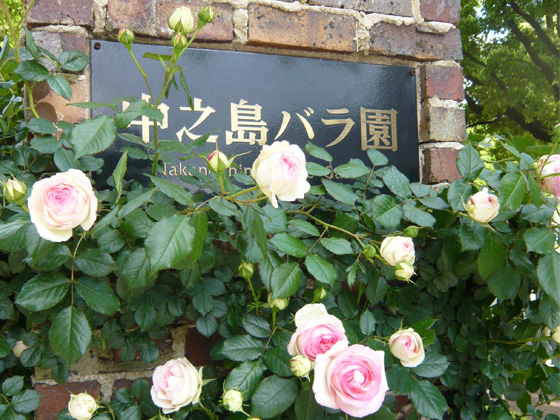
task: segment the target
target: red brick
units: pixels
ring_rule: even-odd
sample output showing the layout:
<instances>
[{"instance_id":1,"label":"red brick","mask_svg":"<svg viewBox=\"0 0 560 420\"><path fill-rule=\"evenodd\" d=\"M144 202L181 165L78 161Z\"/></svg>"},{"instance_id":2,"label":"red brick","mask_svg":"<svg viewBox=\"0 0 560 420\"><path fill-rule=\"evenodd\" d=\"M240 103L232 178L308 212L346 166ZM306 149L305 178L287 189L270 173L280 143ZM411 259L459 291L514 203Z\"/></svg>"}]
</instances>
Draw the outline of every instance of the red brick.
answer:
<instances>
[{"instance_id":1,"label":"red brick","mask_svg":"<svg viewBox=\"0 0 560 420\"><path fill-rule=\"evenodd\" d=\"M446 22L454 24L458 24L460 17L461 4L460 0L420 0L420 11L423 18L428 21L435 21Z\"/></svg>"},{"instance_id":2,"label":"red brick","mask_svg":"<svg viewBox=\"0 0 560 420\"><path fill-rule=\"evenodd\" d=\"M422 60L459 60L462 58L461 41L459 32L455 27L444 34L423 32L418 30L415 25L404 25L398 26L384 22L382 22L373 26L370 30L370 53L411 58Z\"/></svg>"},{"instance_id":3,"label":"red brick","mask_svg":"<svg viewBox=\"0 0 560 420\"><path fill-rule=\"evenodd\" d=\"M85 381L83 382L74 382L63 385L58 385L36 384L35 389L42 397L38 408L35 413L35 420L49 420L56 419L56 415L62 410L67 408L71 393L76 394L86 392L91 395L96 399L100 397L101 385L95 381Z\"/></svg>"},{"instance_id":4,"label":"red brick","mask_svg":"<svg viewBox=\"0 0 560 420\"><path fill-rule=\"evenodd\" d=\"M329 7L335 7L360 11L368 13L373 13L388 14L397 16L412 17L412 8L410 0L387 0L383 1L373 0L309 0L307 4L314 5L321 5Z\"/></svg>"},{"instance_id":5,"label":"red brick","mask_svg":"<svg viewBox=\"0 0 560 420\"><path fill-rule=\"evenodd\" d=\"M40 25L51 24L72 25L85 26L89 28L93 27L93 6L94 0L36 0L27 17L27 22L30 27Z\"/></svg>"},{"instance_id":6,"label":"red brick","mask_svg":"<svg viewBox=\"0 0 560 420\"><path fill-rule=\"evenodd\" d=\"M452 182L461 177L456 168L456 161L458 153L458 150L452 149L435 149L424 149L424 156L423 182L427 184L434 184L444 182Z\"/></svg>"},{"instance_id":7,"label":"red brick","mask_svg":"<svg viewBox=\"0 0 560 420\"><path fill-rule=\"evenodd\" d=\"M107 29L117 30L123 27L129 28L133 25L133 30L136 34L153 36L153 25L155 22L155 14L152 0L109 0L107 7Z\"/></svg>"},{"instance_id":8,"label":"red brick","mask_svg":"<svg viewBox=\"0 0 560 420\"><path fill-rule=\"evenodd\" d=\"M233 10L232 5L212 3L212 7L215 11L216 15L212 23L206 25L198 34L196 40L211 42L230 42L233 38ZM176 8L185 5L185 3L177 0L170 0L166 1L158 1L156 4L156 35L161 38L171 38L172 32L169 28L167 22L168 18ZM195 26L198 21L198 11L209 3L202 0L197 0L188 2L188 7L192 10L195 20Z\"/></svg>"},{"instance_id":9,"label":"red brick","mask_svg":"<svg viewBox=\"0 0 560 420\"><path fill-rule=\"evenodd\" d=\"M248 26L249 44L297 48L312 50L322 50L344 52L356 52L355 36L355 20L351 17L308 10L301 10L297 12L287 12L265 6L251 4L248 9L249 21Z\"/></svg>"},{"instance_id":10,"label":"red brick","mask_svg":"<svg viewBox=\"0 0 560 420\"><path fill-rule=\"evenodd\" d=\"M421 75L422 79L422 99L436 97L442 99L448 99L460 102L464 99L463 78L461 67L449 66L444 66L431 64L427 64L422 67Z\"/></svg>"},{"instance_id":11,"label":"red brick","mask_svg":"<svg viewBox=\"0 0 560 420\"><path fill-rule=\"evenodd\" d=\"M89 41L86 32L80 34L76 33L56 32L41 30L37 30L32 32L37 45L45 49L53 54L57 57L61 55L65 51L78 51L89 55Z\"/></svg>"},{"instance_id":12,"label":"red brick","mask_svg":"<svg viewBox=\"0 0 560 420\"><path fill-rule=\"evenodd\" d=\"M194 328L188 330L185 345L185 356L194 366L202 366L210 364L212 361L210 354L213 345L220 340L221 336L219 334L215 334L209 337L206 337L202 335Z\"/></svg>"},{"instance_id":13,"label":"red brick","mask_svg":"<svg viewBox=\"0 0 560 420\"><path fill-rule=\"evenodd\" d=\"M46 82L40 82L34 86L33 91L37 111L41 117L52 122L65 121L72 123L78 123L87 118L88 114L86 109L73 106L65 106L70 102L52 91ZM84 102L89 100L89 82L86 77L81 80L70 83L73 93L71 102Z\"/></svg>"}]
</instances>

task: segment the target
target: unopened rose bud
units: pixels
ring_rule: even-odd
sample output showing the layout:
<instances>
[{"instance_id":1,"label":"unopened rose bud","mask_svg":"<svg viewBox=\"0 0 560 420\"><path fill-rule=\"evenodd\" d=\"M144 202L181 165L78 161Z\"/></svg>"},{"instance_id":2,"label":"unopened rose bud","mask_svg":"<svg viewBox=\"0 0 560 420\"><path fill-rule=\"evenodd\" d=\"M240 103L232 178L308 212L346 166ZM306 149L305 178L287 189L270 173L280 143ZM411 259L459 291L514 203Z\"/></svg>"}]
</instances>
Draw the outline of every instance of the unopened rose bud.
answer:
<instances>
[{"instance_id":1,"label":"unopened rose bud","mask_svg":"<svg viewBox=\"0 0 560 420\"><path fill-rule=\"evenodd\" d=\"M134 41L134 33L129 29L125 28L121 28L118 33L117 38L120 43L124 45L127 49L131 49L132 46Z\"/></svg>"},{"instance_id":2,"label":"unopened rose bud","mask_svg":"<svg viewBox=\"0 0 560 420\"><path fill-rule=\"evenodd\" d=\"M239 265L238 270L239 275L245 279L250 280L252 277L254 273L254 265L250 263L244 261Z\"/></svg>"},{"instance_id":3,"label":"unopened rose bud","mask_svg":"<svg viewBox=\"0 0 560 420\"><path fill-rule=\"evenodd\" d=\"M407 281L411 278L414 273L414 267L408 263L402 262L395 267L395 275L398 280Z\"/></svg>"},{"instance_id":4,"label":"unopened rose bud","mask_svg":"<svg viewBox=\"0 0 560 420\"><path fill-rule=\"evenodd\" d=\"M363 254L366 259L371 260L375 258L377 254L377 252L374 246L370 245L363 250Z\"/></svg>"},{"instance_id":5,"label":"unopened rose bud","mask_svg":"<svg viewBox=\"0 0 560 420\"><path fill-rule=\"evenodd\" d=\"M205 7L199 11L198 16L198 26L201 27L207 24L212 22L214 18L216 13L214 11L211 6L207 6Z\"/></svg>"},{"instance_id":6,"label":"unopened rose bud","mask_svg":"<svg viewBox=\"0 0 560 420\"><path fill-rule=\"evenodd\" d=\"M560 326L557 326L552 333L551 338L558 344L560 344Z\"/></svg>"},{"instance_id":7,"label":"unopened rose bud","mask_svg":"<svg viewBox=\"0 0 560 420\"><path fill-rule=\"evenodd\" d=\"M9 179L3 186L3 193L5 198L8 202L17 204L21 206L25 204L25 195L27 191L27 186L22 182L15 179Z\"/></svg>"},{"instance_id":8,"label":"unopened rose bud","mask_svg":"<svg viewBox=\"0 0 560 420\"><path fill-rule=\"evenodd\" d=\"M208 159L207 157L208 163L208 168L212 171L220 174L226 171L230 167L230 162L226 155L222 152L216 150L209 154Z\"/></svg>"},{"instance_id":9,"label":"unopened rose bud","mask_svg":"<svg viewBox=\"0 0 560 420\"><path fill-rule=\"evenodd\" d=\"M230 389L223 394L223 404L225 408L229 411L234 412L243 411L242 405L243 403L243 397L242 393L234 389Z\"/></svg>"},{"instance_id":10,"label":"unopened rose bud","mask_svg":"<svg viewBox=\"0 0 560 420\"><path fill-rule=\"evenodd\" d=\"M310 359L305 356L301 355L295 355L290 361L290 367L294 375L298 377L303 377L307 376L310 371L312 367L312 363Z\"/></svg>"},{"instance_id":11,"label":"unopened rose bud","mask_svg":"<svg viewBox=\"0 0 560 420\"><path fill-rule=\"evenodd\" d=\"M20 358L23 351L24 351L29 348L28 346L23 343L24 342L20 340L18 341L17 341L12 351L15 356L15 357Z\"/></svg>"},{"instance_id":12,"label":"unopened rose bud","mask_svg":"<svg viewBox=\"0 0 560 420\"><path fill-rule=\"evenodd\" d=\"M94 413L99 407L97 403L93 397L87 393L81 393L77 395L71 395L70 401L68 405L68 410L70 415L78 420L90 420Z\"/></svg>"},{"instance_id":13,"label":"unopened rose bud","mask_svg":"<svg viewBox=\"0 0 560 420\"><path fill-rule=\"evenodd\" d=\"M320 288L315 289L313 293L313 296L314 300L319 301L324 299L328 294L328 292L322 287L318 287Z\"/></svg>"},{"instance_id":14,"label":"unopened rose bud","mask_svg":"<svg viewBox=\"0 0 560 420\"><path fill-rule=\"evenodd\" d=\"M178 52L187 47L188 41L187 37L182 33L181 32L177 32L173 37L171 42L174 49L174 50Z\"/></svg>"},{"instance_id":15,"label":"unopened rose bud","mask_svg":"<svg viewBox=\"0 0 560 420\"><path fill-rule=\"evenodd\" d=\"M268 298L268 302L270 306L270 307L275 308L280 311L286 309L289 303L289 299L287 298L283 298L271 299L271 295L269 295Z\"/></svg>"},{"instance_id":16,"label":"unopened rose bud","mask_svg":"<svg viewBox=\"0 0 560 420\"><path fill-rule=\"evenodd\" d=\"M194 30L194 19L191 10L185 6L181 6L175 10L168 20L168 24L169 28L175 32L186 34L192 33Z\"/></svg>"},{"instance_id":17,"label":"unopened rose bud","mask_svg":"<svg viewBox=\"0 0 560 420\"><path fill-rule=\"evenodd\" d=\"M484 189L471 196L466 203L466 209L470 217L474 220L480 223L488 223L498 215L500 204L497 196L488 193L488 189L484 187Z\"/></svg>"},{"instance_id":18,"label":"unopened rose bud","mask_svg":"<svg viewBox=\"0 0 560 420\"><path fill-rule=\"evenodd\" d=\"M402 365L406 367L416 367L424 360L425 354L422 340L419 334L410 328L405 330L399 330L392 335L389 340L389 348L392 354L400 360Z\"/></svg>"},{"instance_id":19,"label":"unopened rose bud","mask_svg":"<svg viewBox=\"0 0 560 420\"><path fill-rule=\"evenodd\" d=\"M404 231L404 236L407 237L414 238L418 235L419 231L419 228L416 226L408 226Z\"/></svg>"}]
</instances>

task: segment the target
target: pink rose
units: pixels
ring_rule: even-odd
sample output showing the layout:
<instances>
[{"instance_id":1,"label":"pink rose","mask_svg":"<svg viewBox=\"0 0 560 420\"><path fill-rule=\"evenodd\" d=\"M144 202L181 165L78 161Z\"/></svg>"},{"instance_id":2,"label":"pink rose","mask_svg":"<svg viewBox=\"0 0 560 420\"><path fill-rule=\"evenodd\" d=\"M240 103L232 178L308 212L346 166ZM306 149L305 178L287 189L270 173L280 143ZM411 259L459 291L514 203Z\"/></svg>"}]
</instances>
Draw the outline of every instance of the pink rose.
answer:
<instances>
[{"instance_id":1,"label":"pink rose","mask_svg":"<svg viewBox=\"0 0 560 420\"><path fill-rule=\"evenodd\" d=\"M252 168L252 175L261 191L268 197L272 205L276 208L278 207L278 199L285 201L293 201L299 198L303 198L310 188L310 184L306 180L308 175L305 167L306 161L303 151L296 145L290 145L288 141L275 142L270 146L264 145L262 151L254 162Z\"/></svg>"},{"instance_id":2,"label":"pink rose","mask_svg":"<svg viewBox=\"0 0 560 420\"><path fill-rule=\"evenodd\" d=\"M487 223L496 217L499 212L500 205L498 197L492 194L488 193L488 189L484 188L483 190L472 195L467 201L466 208L469 215L472 219L480 223Z\"/></svg>"},{"instance_id":3,"label":"pink rose","mask_svg":"<svg viewBox=\"0 0 560 420\"><path fill-rule=\"evenodd\" d=\"M308 304L295 313L295 319L296 331L292 336L287 348L289 355L304 355L312 361L316 360L317 355L325 353L338 342L347 347L348 343L342 322L334 316L328 314L323 304Z\"/></svg>"},{"instance_id":4,"label":"pink rose","mask_svg":"<svg viewBox=\"0 0 560 420\"><path fill-rule=\"evenodd\" d=\"M396 331L389 339L389 348L392 354L400 360L402 365L406 367L416 367L424 360L425 354L422 340L418 333L411 329Z\"/></svg>"},{"instance_id":5,"label":"pink rose","mask_svg":"<svg viewBox=\"0 0 560 420\"><path fill-rule=\"evenodd\" d=\"M198 403L202 388L202 367L198 370L185 358L171 359L163 365L156 368L153 375L153 385L151 389L151 393L152 399L155 405L161 408L164 414L172 413L189 404L194 404Z\"/></svg>"},{"instance_id":6,"label":"pink rose","mask_svg":"<svg viewBox=\"0 0 560 420\"><path fill-rule=\"evenodd\" d=\"M365 346L357 344L346 348L342 345L336 344L330 351L317 357L314 376L313 389L316 400L320 405L334 409L340 409L344 412L354 417L363 417L378 411L384 400L385 394L389 389L385 375L383 351L375 351Z\"/></svg>"},{"instance_id":7,"label":"pink rose","mask_svg":"<svg viewBox=\"0 0 560 420\"><path fill-rule=\"evenodd\" d=\"M543 156L539 159L537 167L537 172L541 180L541 185L543 190L555 196L560 200L560 175L552 175L555 174L560 174L560 154L554 154L556 155Z\"/></svg>"},{"instance_id":8,"label":"pink rose","mask_svg":"<svg viewBox=\"0 0 560 420\"><path fill-rule=\"evenodd\" d=\"M98 203L92 188L91 182L83 172L70 168L67 172L59 173L49 178L43 179L35 183L28 201L31 222L35 225L40 236L45 239L55 242L67 241L72 235L72 229L80 225L85 230L89 230L92 226L96 219L96 212Z\"/></svg>"},{"instance_id":9,"label":"pink rose","mask_svg":"<svg viewBox=\"0 0 560 420\"><path fill-rule=\"evenodd\" d=\"M412 265L415 259L415 252L413 240L408 237L395 236L393 237L386 237L383 241L380 248L380 254L387 264L393 267L397 266L400 263L406 263Z\"/></svg>"}]
</instances>

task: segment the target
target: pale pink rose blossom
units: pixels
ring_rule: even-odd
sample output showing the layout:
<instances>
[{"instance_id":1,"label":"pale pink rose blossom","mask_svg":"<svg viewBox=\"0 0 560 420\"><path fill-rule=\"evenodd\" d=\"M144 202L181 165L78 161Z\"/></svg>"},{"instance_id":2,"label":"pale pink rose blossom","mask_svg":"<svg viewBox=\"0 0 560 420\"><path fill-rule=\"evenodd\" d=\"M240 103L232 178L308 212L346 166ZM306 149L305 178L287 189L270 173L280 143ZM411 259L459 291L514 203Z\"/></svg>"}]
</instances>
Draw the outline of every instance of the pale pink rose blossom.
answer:
<instances>
[{"instance_id":1,"label":"pale pink rose blossom","mask_svg":"<svg viewBox=\"0 0 560 420\"><path fill-rule=\"evenodd\" d=\"M93 397L87 393L81 393L76 395L71 394L71 397L69 402L68 407L69 414L73 417L78 420L87 420L91 419L96 410L100 407L99 406Z\"/></svg>"},{"instance_id":2,"label":"pale pink rose blossom","mask_svg":"<svg viewBox=\"0 0 560 420\"><path fill-rule=\"evenodd\" d=\"M499 213L500 205L498 197L492 194L488 193L488 189L484 188L483 190L472 195L467 201L466 208L469 215L472 219L480 223L487 223L496 217Z\"/></svg>"},{"instance_id":3,"label":"pale pink rose blossom","mask_svg":"<svg viewBox=\"0 0 560 420\"><path fill-rule=\"evenodd\" d=\"M555 174L560 174L560 153L548 156L543 156L538 160L537 171L541 180L541 185L543 190L555 196L560 201L560 175L552 175Z\"/></svg>"},{"instance_id":4,"label":"pale pink rose blossom","mask_svg":"<svg viewBox=\"0 0 560 420\"><path fill-rule=\"evenodd\" d=\"M422 340L419 334L412 329L411 328L403 330L399 330L392 335L389 340L389 348L392 354L400 360L402 365L406 367L416 367L425 359L425 353Z\"/></svg>"},{"instance_id":5,"label":"pale pink rose blossom","mask_svg":"<svg viewBox=\"0 0 560 420\"><path fill-rule=\"evenodd\" d=\"M202 388L202 367L198 370L185 358L171 359L163 365L156 368L153 374L153 385L151 389L151 393L152 399L155 405L161 408L164 414L172 413L189 404L196 404L199 400Z\"/></svg>"},{"instance_id":6,"label":"pale pink rose blossom","mask_svg":"<svg viewBox=\"0 0 560 420\"><path fill-rule=\"evenodd\" d=\"M303 307L296 313L295 318L296 331L292 336L287 348L289 355L300 355L305 356L312 361L316 360L317 355L325 353L338 342L347 347L348 343L342 322L334 316L328 314L323 304L308 304Z\"/></svg>"},{"instance_id":7,"label":"pale pink rose blossom","mask_svg":"<svg viewBox=\"0 0 560 420\"><path fill-rule=\"evenodd\" d=\"M393 267L397 266L400 263L406 263L412 265L415 259L415 252L413 240L410 237L394 236L392 237L386 237L383 241L380 248L380 254L387 264Z\"/></svg>"},{"instance_id":8,"label":"pale pink rose blossom","mask_svg":"<svg viewBox=\"0 0 560 420\"><path fill-rule=\"evenodd\" d=\"M40 236L48 241L59 242L65 241L71 237L73 228L80 225L85 230L89 230L95 221L98 202L89 179L83 172L70 168L67 172L59 173L51 177L35 182L28 203L31 221L35 226Z\"/></svg>"},{"instance_id":9,"label":"pale pink rose blossom","mask_svg":"<svg viewBox=\"0 0 560 420\"><path fill-rule=\"evenodd\" d=\"M318 404L333 409L339 409L354 417L364 417L379 410L384 400L385 394L389 389L385 374L383 351L375 351L365 346L357 344L346 348L340 343L331 348L328 352L317 357L314 373L313 391Z\"/></svg>"},{"instance_id":10,"label":"pale pink rose blossom","mask_svg":"<svg viewBox=\"0 0 560 420\"><path fill-rule=\"evenodd\" d=\"M289 201L294 201L299 198L304 198L305 193L309 191L310 185L307 180L308 174L306 170L306 160L303 151L296 145L292 145L287 141L279 141L271 144L270 146L264 145L262 150L252 166L252 175L261 191L266 195L274 207L278 208L278 200Z\"/></svg>"}]
</instances>

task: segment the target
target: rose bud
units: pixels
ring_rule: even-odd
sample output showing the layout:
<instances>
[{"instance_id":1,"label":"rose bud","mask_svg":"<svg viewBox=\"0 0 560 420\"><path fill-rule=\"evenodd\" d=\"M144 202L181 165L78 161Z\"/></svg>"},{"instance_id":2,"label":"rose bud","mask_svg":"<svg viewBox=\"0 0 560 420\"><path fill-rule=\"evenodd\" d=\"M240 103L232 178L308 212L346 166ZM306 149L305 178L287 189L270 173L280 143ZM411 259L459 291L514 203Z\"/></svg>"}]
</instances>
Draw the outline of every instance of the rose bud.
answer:
<instances>
[{"instance_id":1,"label":"rose bud","mask_svg":"<svg viewBox=\"0 0 560 420\"><path fill-rule=\"evenodd\" d=\"M205 7L199 11L198 16L198 26L201 27L207 24L212 22L216 14L212 8L211 6L207 6Z\"/></svg>"},{"instance_id":2,"label":"rose bud","mask_svg":"<svg viewBox=\"0 0 560 420\"><path fill-rule=\"evenodd\" d=\"M310 371L312 367L312 363L310 359L303 355L295 355L290 361L290 367L294 375L298 377L306 377Z\"/></svg>"},{"instance_id":3,"label":"rose bud","mask_svg":"<svg viewBox=\"0 0 560 420\"><path fill-rule=\"evenodd\" d=\"M414 238L418 235L419 231L419 227L415 226L408 226L404 231L404 236L407 237Z\"/></svg>"},{"instance_id":4,"label":"rose bud","mask_svg":"<svg viewBox=\"0 0 560 420\"><path fill-rule=\"evenodd\" d=\"M226 171L230 167L231 163L227 157L223 152L216 150L209 154L207 160L208 168L213 172L220 174Z\"/></svg>"},{"instance_id":5,"label":"rose bud","mask_svg":"<svg viewBox=\"0 0 560 420\"><path fill-rule=\"evenodd\" d=\"M177 32L173 37L171 42L173 47L175 51L179 52L185 48L187 48L186 47L188 43L187 37L182 33L181 32Z\"/></svg>"},{"instance_id":6,"label":"rose bud","mask_svg":"<svg viewBox=\"0 0 560 420\"><path fill-rule=\"evenodd\" d=\"M242 278L249 280L251 279L254 273L254 265L251 263L247 263L249 262L242 261L238 268L238 272Z\"/></svg>"},{"instance_id":7,"label":"rose bud","mask_svg":"<svg viewBox=\"0 0 560 420\"><path fill-rule=\"evenodd\" d=\"M415 256L414 244L411 238L398 236L394 237L388 237L383 240L380 249L380 254L387 264L393 267L397 266L399 263L404 262L410 264L414 264Z\"/></svg>"},{"instance_id":8,"label":"rose bud","mask_svg":"<svg viewBox=\"0 0 560 420\"><path fill-rule=\"evenodd\" d=\"M181 6L175 10L168 20L168 24L169 28L175 32L179 32L184 34L188 34L194 32L194 19L191 10L185 6Z\"/></svg>"},{"instance_id":9,"label":"rose bud","mask_svg":"<svg viewBox=\"0 0 560 420\"><path fill-rule=\"evenodd\" d=\"M317 301L323 300L328 294L327 290L323 287L318 287L320 288L315 289L313 293L313 299Z\"/></svg>"},{"instance_id":10,"label":"rose bud","mask_svg":"<svg viewBox=\"0 0 560 420\"><path fill-rule=\"evenodd\" d=\"M131 49L132 46L134 41L134 33L129 29L125 28L121 28L118 33L117 38L120 43L124 45L127 49Z\"/></svg>"},{"instance_id":11,"label":"rose bud","mask_svg":"<svg viewBox=\"0 0 560 420\"><path fill-rule=\"evenodd\" d=\"M541 187L544 191L553 195L560 201L560 154L554 154L556 155L542 156L539 160L537 166L537 172L539 176L541 184Z\"/></svg>"},{"instance_id":12,"label":"rose bud","mask_svg":"<svg viewBox=\"0 0 560 420\"><path fill-rule=\"evenodd\" d=\"M234 412L243 411L242 405L243 403L243 397L242 393L234 389L230 389L224 393L222 399L224 407L229 411Z\"/></svg>"},{"instance_id":13,"label":"rose bud","mask_svg":"<svg viewBox=\"0 0 560 420\"><path fill-rule=\"evenodd\" d=\"M280 298L272 299L270 294L268 297L268 303L271 308L274 308L280 311L286 309L289 303L289 299L287 298Z\"/></svg>"},{"instance_id":14,"label":"rose bud","mask_svg":"<svg viewBox=\"0 0 560 420\"><path fill-rule=\"evenodd\" d=\"M414 267L408 263L402 262L395 267L395 275L398 280L407 281L411 278L414 273Z\"/></svg>"},{"instance_id":15,"label":"rose bud","mask_svg":"<svg viewBox=\"0 0 560 420\"><path fill-rule=\"evenodd\" d=\"M16 179L11 179L3 184L3 191L4 197L8 202L17 204L21 206L25 205L25 195L27 191L27 187L25 183Z\"/></svg>"},{"instance_id":16,"label":"rose bud","mask_svg":"<svg viewBox=\"0 0 560 420\"><path fill-rule=\"evenodd\" d=\"M486 223L495 218L498 214L500 206L498 198L494 194L489 194L487 188L484 189L471 196L467 201L466 208L469 215L472 219L480 223Z\"/></svg>"},{"instance_id":17,"label":"rose bud","mask_svg":"<svg viewBox=\"0 0 560 420\"><path fill-rule=\"evenodd\" d=\"M15 357L20 358L23 351L24 351L29 348L28 346L23 343L23 341L19 340L18 340L15 345L12 351L15 356Z\"/></svg>"},{"instance_id":18,"label":"rose bud","mask_svg":"<svg viewBox=\"0 0 560 420\"><path fill-rule=\"evenodd\" d=\"M560 326L557 326L552 333L551 338L558 344L560 344Z\"/></svg>"},{"instance_id":19,"label":"rose bud","mask_svg":"<svg viewBox=\"0 0 560 420\"><path fill-rule=\"evenodd\" d=\"M68 410L70 415L78 420L89 420L93 415L99 406L93 397L87 393L81 393L77 395L71 394L71 398L68 406Z\"/></svg>"},{"instance_id":20,"label":"rose bud","mask_svg":"<svg viewBox=\"0 0 560 420\"><path fill-rule=\"evenodd\" d=\"M377 253L377 252L374 246L370 245L363 250L363 254L365 258L369 260L373 260L376 257Z\"/></svg>"},{"instance_id":21,"label":"rose bud","mask_svg":"<svg viewBox=\"0 0 560 420\"><path fill-rule=\"evenodd\" d=\"M400 360L402 365L406 367L416 367L423 361L425 356L423 344L421 337L412 329L407 329L405 330L399 330L392 335L389 340L389 348L392 354Z\"/></svg>"}]
</instances>

